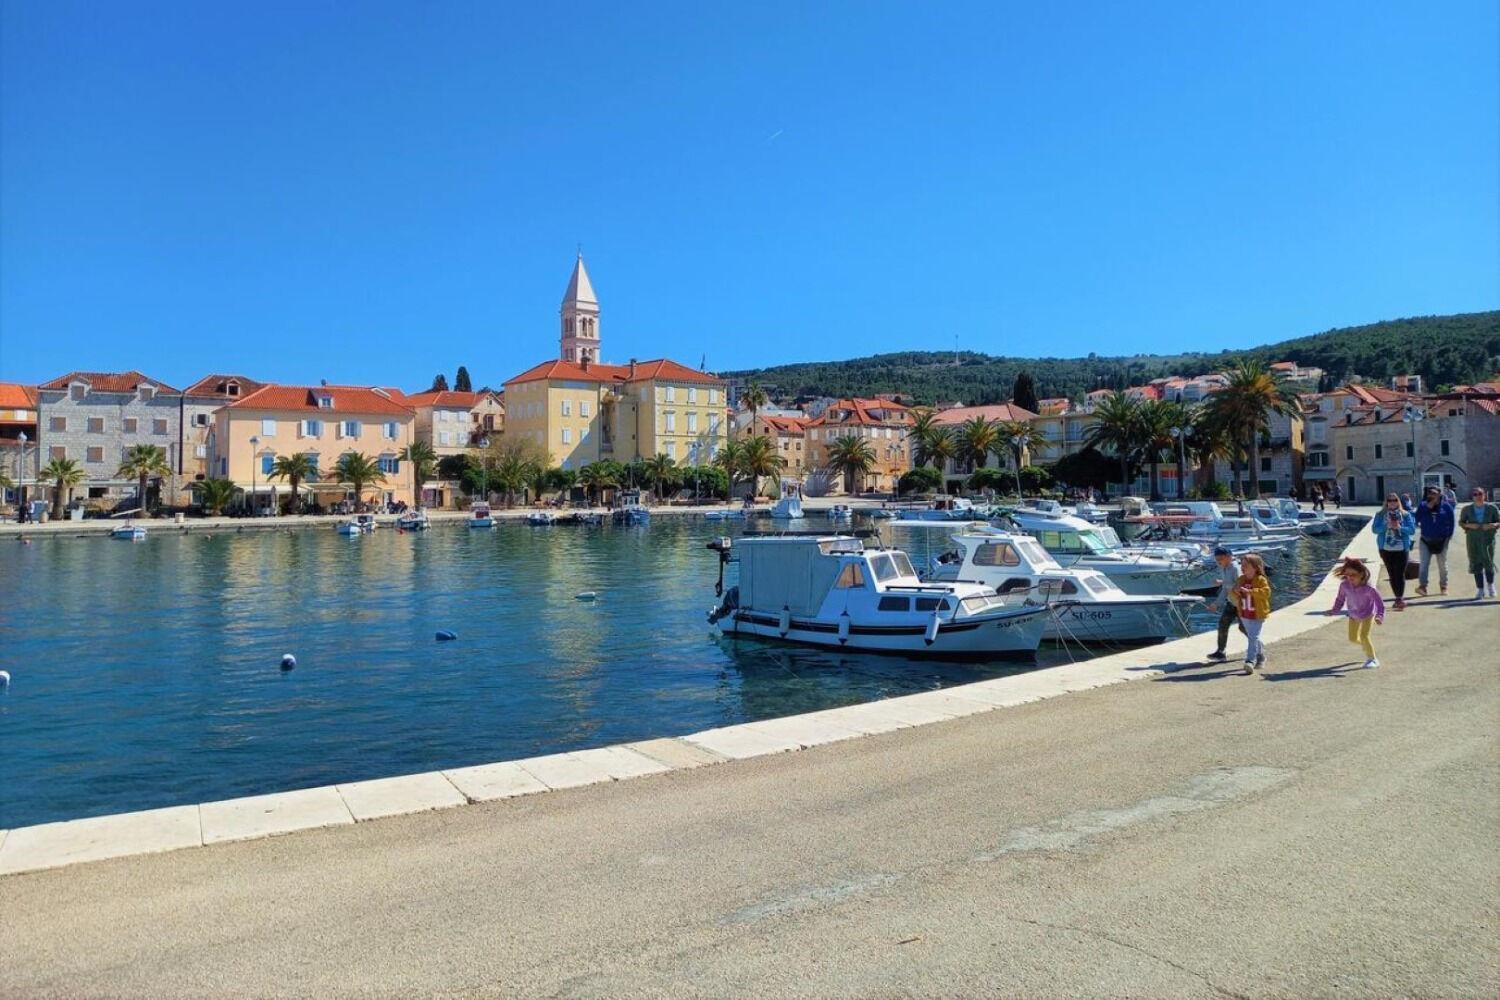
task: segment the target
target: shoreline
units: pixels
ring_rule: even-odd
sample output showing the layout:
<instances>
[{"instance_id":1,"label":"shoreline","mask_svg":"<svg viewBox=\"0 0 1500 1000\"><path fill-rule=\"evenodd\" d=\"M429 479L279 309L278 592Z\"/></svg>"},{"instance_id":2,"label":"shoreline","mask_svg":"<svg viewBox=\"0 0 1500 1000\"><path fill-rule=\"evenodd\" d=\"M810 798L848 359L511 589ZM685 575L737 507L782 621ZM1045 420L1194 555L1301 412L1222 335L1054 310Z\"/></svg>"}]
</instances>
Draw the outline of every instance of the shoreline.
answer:
<instances>
[{"instance_id":1,"label":"shoreline","mask_svg":"<svg viewBox=\"0 0 1500 1000\"><path fill-rule=\"evenodd\" d=\"M695 733L491 763L215 801L54 822L0 831L0 877L111 858L265 837L615 781L814 747L1016 706L1064 694L1159 676L1200 662L1201 634L1025 673L894 698L704 730ZM1262 636L1269 645L1328 624L1323 612L1331 602L1339 581L1327 575L1315 590L1268 619ZM1340 552L1375 559L1375 535L1360 530ZM1367 515L1352 511L1338 516L1363 521Z\"/></svg>"}]
</instances>

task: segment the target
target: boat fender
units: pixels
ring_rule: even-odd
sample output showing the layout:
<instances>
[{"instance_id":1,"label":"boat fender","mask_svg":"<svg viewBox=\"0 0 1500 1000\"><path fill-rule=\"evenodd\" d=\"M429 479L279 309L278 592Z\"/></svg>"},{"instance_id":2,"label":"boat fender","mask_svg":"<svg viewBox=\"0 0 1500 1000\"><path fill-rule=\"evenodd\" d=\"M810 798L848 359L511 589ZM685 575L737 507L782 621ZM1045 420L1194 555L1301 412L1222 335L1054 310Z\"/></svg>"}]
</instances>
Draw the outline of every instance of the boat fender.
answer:
<instances>
[{"instance_id":1,"label":"boat fender","mask_svg":"<svg viewBox=\"0 0 1500 1000\"><path fill-rule=\"evenodd\" d=\"M11 680L11 676L8 671L0 670L0 688L8 688Z\"/></svg>"},{"instance_id":2,"label":"boat fender","mask_svg":"<svg viewBox=\"0 0 1500 1000\"><path fill-rule=\"evenodd\" d=\"M289 671L296 667L297 662L294 655L289 653L283 655L280 661L280 669L283 671Z\"/></svg>"},{"instance_id":3,"label":"boat fender","mask_svg":"<svg viewBox=\"0 0 1500 1000\"><path fill-rule=\"evenodd\" d=\"M850 620L847 611L840 616L838 628L838 637L841 644L847 643L850 630Z\"/></svg>"},{"instance_id":4,"label":"boat fender","mask_svg":"<svg viewBox=\"0 0 1500 1000\"><path fill-rule=\"evenodd\" d=\"M591 591L584 591L575 595L576 600L590 602L596 600L598 595L597 592Z\"/></svg>"},{"instance_id":5,"label":"boat fender","mask_svg":"<svg viewBox=\"0 0 1500 1000\"><path fill-rule=\"evenodd\" d=\"M934 613L931 617L925 631L924 640L925 644L930 646L935 640L938 634L940 626L940 620L938 614Z\"/></svg>"},{"instance_id":6,"label":"boat fender","mask_svg":"<svg viewBox=\"0 0 1500 1000\"><path fill-rule=\"evenodd\" d=\"M784 606L780 614L779 625L779 633L783 638L789 633L791 621L791 615L788 606Z\"/></svg>"},{"instance_id":7,"label":"boat fender","mask_svg":"<svg viewBox=\"0 0 1500 1000\"><path fill-rule=\"evenodd\" d=\"M437 630L435 638L439 642L456 640L457 636L452 630Z\"/></svg>"}]
</instances>

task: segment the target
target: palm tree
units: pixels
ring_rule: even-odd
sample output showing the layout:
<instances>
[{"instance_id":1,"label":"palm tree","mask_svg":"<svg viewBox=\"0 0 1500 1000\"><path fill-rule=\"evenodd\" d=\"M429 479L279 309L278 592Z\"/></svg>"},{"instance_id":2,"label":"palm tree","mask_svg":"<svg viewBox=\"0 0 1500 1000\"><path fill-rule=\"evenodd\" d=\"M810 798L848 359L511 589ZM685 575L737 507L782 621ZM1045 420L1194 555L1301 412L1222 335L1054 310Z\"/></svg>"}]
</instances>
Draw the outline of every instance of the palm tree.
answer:
<instances>
[{"instance_id":1,"label":"palm tree","mask_svg":"<svg viewBox=\"0 0 1500 1000\"><path fill-rule=\"evenodd\" d=\"M362 503L364 488L369 485L385 481L386 477L377 462L360 453L351 451L344 454L337 461L334 471L337 481L350 484L354 493L354 501L356 505Z\"/></svg>"},{"instance_id":2,"label":"palm tree","mask_svg":"<svg viewBox=\"0 0 1500 1000\"><path fill-rule=\"evenodd\" d=\"M196 482L193 487L199 492L200 504L213 515L221 515L232 500L237 487L229 479L212 478Z\"/></svg>"},{"instance_id":3,"label":"palm tree","mask_svg":"<svg viewBox=\"0 0 1500 1000\"><path fill-rule=\"evenodd\" d=\"M1260 466L1259 455L1261 434L1268 431L1272 417L1294 413L1298 405L1294 390L1280 378L1269 371L1262 362L1253 359L1240 362L1224 372L1226 383L1211 399L1210 403L1224 425L1236 429L1236 439L1248 445L1250 490L1247 495L1258 499Z\"/></svg>"},{"instance_id":4,"label":"palm tree","mask_svg":"<svg viewBox=\"0 0 1500 1000\"><path fill-rule=\"evenodd\" d=\"M1222 423L1217 413L1209 405L1198 405L1193 412L1193 424L1188 440L1187 449L1199 466L1208 471L1210 482L1214 481L1214 465L1219 460L1229 460L1232 466L1238 455L1238 449L1232 431Z\"/></svg>"},{"instance_id":5,"label":"palm tree","mask_svg":"<svg viewBox=\"0 0 1500 1000\"><path fill-rule=\"evenodd\" d=\"M853 487L857 484L863 487L863 478L875 464L877 456L866 438L849 435L837 439L830 445L828 455L828 467L844 476L846 493L858 492Z\"/></svg>"},{"instance_id":6,"label":"palm tree","mask_svg":"<svg viewBox=\"0 0 1500 1000\"><path fill-rule=\"evenodd\" d=\"M600 492L604 489L618 487L619 483L615 469L610 467L615 463L595 462L587 465L579 470L578 482L586 488L591 504L594 503Z\"/></svg>"},{"instance_id":7,"label":"palm tree","mask_svg":"<svg viewBox=\"0 0 1500 1000\"><path fill-rule=\"evenodd\" d=\"M69 495L73 487L84 480L84 472L76 460L64 458L54 458L39 471L39 480L50 480L55 484L54 492L52 518L57 521L62 519L65 500L65 490Z\"/></svg>"},{"instance_id":8,"label":"palm tree","mask_svg":"<svg viewBox=\"0 0 1500 1000\"><path fill-rule=\"evenodd\" d=\"M786 459L777 452L775 442L768 437L763 436L750 439L743 443L740 465L742 472L750 478L752 485L752 494L758 493L760 477L768 477L779 486L781 470L786 466Z\"/></svg>"},{"instance_id":9,"label":"palm tree","mask_svg":"<svg viewBox=\"0 0 1500 1000\"><path fill-rule=\"evenodd\" d=\"M941 471L946 463L955 458L958 453L958 443L951 427L936 427L929 433L928 438L923 447L928 464Z\"/></svg>"},{"instance_id":10,"label":"palm tree","mask_svg":"<svg viewBox=\"0 0 1500 1000\"><path fill-rule=\"evenodd\" d=\"M308 453L297 453L280 457L275 458L267 479L284 479L289 481L292 494L292 513L300 513L300 486L305 481L317 481L319 468Z\"/></svg>"},{"instance_id":11,"label":"palm tree","mask_svg":"<svg viewBox=\"0 0 1500 1000\"><path fill-rule=\"evenodd\" d=\"M671 473L676 464L674 459L664 453L659 453L644 461L644 470L648 478L654 485L654 491L659 501L664 499L664 482Z\"/></svg>"},{"instance_id":12,"label":"palm tree","mask_svg":"<svg viewBox=\"0 0 1500 1000\"><path fill-rule=\"evenodd\" d=\"M754 425L760 408L766 406L770 400L762 387L756 382L751 382L741 395L741 402L750 410L752 418L749 431L754 434Z\"/></svg>"},{"instance_id":13,"label":"palm tree","mask_svg":"<svg viewBox=\"0 0 1500 1000\"><path fill-rule=\"evenodd\" d=\"M734 487L742 471L745 443L731 439L722 446L712 463L724 469L728 477L729 483L729 492L732 497Z\"/></svg>"},{"instance_id":14,"label":"palm tree","mask_svg":"<svg viewBox=\"0 0 1500 1000\"><path fill-rule=\"evenodd\" d=\"M936 412L926 406L912 410L912 422L908 428L907 435L911 448L913 465L920 466L928 464L930 457L929 447L934 435L940 430L935 422Z\"/></svg>"},{"instance_id":15,"label":"palm tree","mask_svg":"<svg viewBox=\"0 0 1500 1000\"><path fill-rule=\"evenodd\" d=\"M138 497L141 515L148 516L146 501L146 491L149 478L171 475L171 468L163 449L155 445L135 445L130 448L117 472L118 476L137 479L138 483Z\"/></svg>"},{"instance_id":16,"label":"palm tree","mask_svg":"<svg viewBox=\"0 0 1500 1000\"><path fill-rule=\"evenodd\" d=\"M1175 443L1171 433L1176 418L1171 409L1178 404L1157 400L1148 400L1141 404L1138 411L1139 415L1140 445L1143 457L1150 464L1150 496L1154 501L1161 498L1158 479L1159 465L1163 451L1172 449Z\"/></svg>"},{"instance_id":17,"label":"palm tree","mask_svg":"<svg viewBox=\"0 0 1500 1000\"><path fill-rule=\"evenodd\" d=\"M957 431L956 440L958 456L964 462L971 463L975 469L983 467L989 454L995 447L998 437L996 425L982 417L976 416L960 425Z\"/></svg>"},{"instance_id":18,"label":"palm tree","mask_svg":"<svg viewBox=\"0 0 1500 1000\"><path fill-rule=\"evenodd\" d=\"M1093 414L1095 419L1085 436L1084 443L1089 446L1113 450L1118 456L1121 464L1122 494L1129 488L1129 465L1140 443L1139 402L1117 391L1101 400L1095 407Z\"/></svg>"},{"instance_id":19,"label":"palm tree","mask_svg":"<svg viewBox=\"0 0 1500 1000\"><path fill-rule=\"evenodd\" d=\"M478 474L470 478L478 480L479 490L486 498L492 486L504 494L506 507L513 505L516 496L537 478L538 470L545 471L550 458L540 445L523 439L498 436L492 439L488 449L480 454Z\"/></svg>"},{"instance_id":20,"label":"palm tree","mask_svg":"<svg viewBox=\"0 0 1500 1000\"><path fill-rule=\"evenodd\" d=\"M413 504L421 506L422 488L423 484L435 475L437 463L437 457L431 445L426 442L414 441L401 451L400 457L411 464L413 483ZM467 381L467 371L460 367L460 376Z\"/></svg>"},{"instance_id":21,"label":"palm tree","mask_svg":"<svg viewBox=\"0 0 1500 1000\"><path fill-rule=\"evenodd\" d=\"M1164 421L1177 468L1178 500L1185 498L1185 465L1184 458L1197 422L1196 407L1179 402L1163 403Z\"/></svg>"},{"instance_id":22,"label":"palm tree","mask_svg":"<svg viewBox=\"0 0 1500 1000\"><path fill-rule=\"evenodd\" d=\"M1014 462L1018 497L1022 495L1021 472L1023 457L1026 453L1039 448L1046 442L1045 435L1029 421L1011 420L1000 422L997 426L996 439L992 447L998 458L1002 452L1011 456Z\"/></svg>"}]
</instances>

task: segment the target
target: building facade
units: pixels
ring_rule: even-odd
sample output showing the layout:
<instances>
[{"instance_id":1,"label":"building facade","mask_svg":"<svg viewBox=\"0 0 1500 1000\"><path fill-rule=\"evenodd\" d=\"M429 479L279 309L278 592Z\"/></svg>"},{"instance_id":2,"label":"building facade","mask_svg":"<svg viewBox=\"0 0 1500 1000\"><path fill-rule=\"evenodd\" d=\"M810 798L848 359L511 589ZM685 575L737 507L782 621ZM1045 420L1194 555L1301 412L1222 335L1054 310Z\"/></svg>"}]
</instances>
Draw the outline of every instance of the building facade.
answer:
<instances>
[{"instance_id":1,"label":"building facade","mask_svg":"<svg viewBox=\"0 0 1500 1000\"><path fill-rule=\"evenodd\" d=\"M360 501L413 503L413 483L401 454L412 441L414 413L384 389L364 387L267 385L216 410L207 444L213 477L228 479L245 494L253 510L276 509L291 494L288 482L270 479L277 457L306 453L318 472L317 479L303 485L304 503L310 500L321 506L351 496L348 485L339 481L333 470L342 456L353 451L377 463L384 479L364 489Z\"/></svg>"},{"instance_id":2,"label":"building facade","mask_svg":"<svg viewBox=\"0 0 1500 1000\"><path fill-rule=\"evenodd\" d=\"M781 477L783 482L804 480L808 472L807 429L809 418L778 413L765 413L759 415L738 434L739 438L743 440L755 437L767 437L774 441L776 452L784 461Z\"/></svg>"},{"instance_id":3,"label":"building facade","mask_svg":"<svg viewBox=\"0 0 1500 1000\"><path fill-rule=\"evenodd\" d=\"M822 414L806 423L809 479L805 490L811 495L843 491L845 476L829 465L830 450L838 439L851 436L866 440L875 456L875 463L862 479L865 490L894 492L898 479L912 467L908 436L912 418L910 407L890 400L849 398L837 400L822 408Z\"/></svg>"},{"instance_id":4,"label":"building facade","mask_svg":"<svg viewBox=\"0 0 1500 1000\"><path fill-rule=\"evenodd\" d=\"M1330 427L1338 483L1344 503L1378 503L1390 492L1419 494L1427 485L1449 486L1462 496L1474 486L1494 487L1500 484L1500 393L1453 393L1429 398L1411 397L1400 403L1380 403L1350 408Z\"/></svg>"},{"instance_id":5,"label":"building facade","mask_svg":"<svg viewBox=\"0 0 1500 1000\"><path fill-rule=\"evenodd\" d=\"M0 491L0 506L20 503L23 493L27 499L38 499L34 486L38 461L38 426L37 391L35 387L18 383L0 382L0 471L14 484Z\"/></svg>"},{"instance_id":6,"label":"building facade","mask_svg":"<svg viewBox=\"0 0 1500 1000\"><path fill-rule=\"evenodd\" d=\"M156 490L163 499L174 497L179 479L181 391L136 371L121 373L72 372L38 386L38 430L43 464L57 457L78 461L86 476L77 493L94 500L109 501L135 495L139 481L117 475L128 450L138 445L154 445L162 450L173 473L148 485L148 490Z\"/></svg>"},{"instance_id":7,"label":"building facade","mask_svg":"<svg viewBox=\"0 0 1500 1000\"><path fill-rule=\"evenodd\" d=\"M953 407L936 413L933 418L933 425L956 433L961 425L977 418L993 423L1013 422L1030 424L1038 419L1039 415L1012 403L994 404L995 405ZM955 457L946 461L943 468L945 489L950 492L962 489L970 476L980 468L991 467L1015 471L1013 451L1006 447L1001 455L988 455L977 463L967 458ZM1027 448L1022 454L1022 465L1031 464L1033 456Z\"/></svg>"},{"instance_id":8,"label":"building facade","mask_svg":"<svg viewBox=\"0 0 1500 1000\"><path fill-rule=\"evenodd\" d=\"M1276 496L1294 495L1303 488L1305 461L1305 428L1303 410L1299 407L1289 414L1273 414L1268 423L1268 431L1262 435L1259 451L1260 466L1255 477L1259 495ZM1235 475L1228 460L1218 459L1214 466L1214 477L1219 482L1233 484ZM1251 480L1250 470L1240 469L1241 482L1248 484ZM1256 495L1257 489L1247 486L1247 496Z\"/></svg>"},{"instance_id":9,"label":"building facade","mask_svg":"<svg viewBox=\"0 0 1500 1000\"><path fill-rule=\"evenodd\" d=\"M214 415L218 409L263 387L265 383L242 376L229 374L213 374L200 379L184 390L180 400L181 406L177 465L179 500L185 499L182 494L190 490L193 483L209 478L211 470L208 446Z\"/></svg>"}]
</instances>

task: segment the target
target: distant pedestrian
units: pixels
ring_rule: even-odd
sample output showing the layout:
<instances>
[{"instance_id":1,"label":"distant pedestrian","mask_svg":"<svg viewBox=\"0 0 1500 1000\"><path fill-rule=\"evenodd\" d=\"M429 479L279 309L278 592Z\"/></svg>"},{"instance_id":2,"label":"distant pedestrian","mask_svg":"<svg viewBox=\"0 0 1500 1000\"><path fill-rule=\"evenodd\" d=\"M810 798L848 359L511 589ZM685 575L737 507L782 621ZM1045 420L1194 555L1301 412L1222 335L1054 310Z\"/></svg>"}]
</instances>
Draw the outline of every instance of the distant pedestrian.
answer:
<instances>
[{"instance_id":1,"label":"distant pedestrian","mask_svg":"<svg viewBox=\"0 0 1500 1000\"><path fill-rule=\"evenodd\" d=\"M1385 508L1374 516L1371 523L1372 530L1380 540L1379 549L1395 599L1393 606L1396 611L1405 610L1404 597L1407 565L1416 529L1415 519L1412 514L1402 509L1400 498L1395 492L1386 496Z\"/></svg>"},{"instance_id":2,"label":"distant pedestrian","mask_svg":"<svg viewBox=\"0 0 1500 1000\"><path fill-rule=\"evenodd\" d=\"M1222 603L1217 626L1217 645L1215 651L1207 655L1208 660L1221 662L1227 659L1226 649L1230 628L1238 623L1237 599L1234 590L1241 572L1241 567L1227 547L1219 546L1214 551L1214 558L1217 568L1216 580L1219 585L1213 599L1207 604L1207 610L1212 612ZM1244 628L1240 625L1240 631L1245 632Z\"/></svg>"},{"instance_id":3,"label":"distant pedestrian","mask_svg":"<svg viewBox=\"0 0 1500 1000\"><path fill-rule=\"evenodd\" d=\"M1465 532L1468 561L1476 583L1476 600L1496 596L1495 579L1495 559L1496 533L1500 526L1500 507L1487 501L1484 488L1477 487L1472 490L1472 503L1465 506L1458 519L1459 527Z\"/></svg>"},{"instance_id":4,"label":"distant pedestrian","mask_svg":"<svg viewBox=\"0 0 1500 1000\"><path fill-rule=\"evenodd\" d=\"M1344 610L1348 619L1348 640L1361 646L1367 658L1362 666L1375 669L1380 665L1370 638L1371 624L1382 625L1385 611L1384 603L1377 589L1371 584L1370 571L1363 561L1356 558L1347 558L1333 572L1342 579L1334 604L1327 614L1336 615Z\"/></svg>"},{"instance_id":5,"label":"distant pedestrian","mask_svg":"<svg viewBox=\"0 0 1500 1000\"><path fill-rule=\"evenodd\" d=\"M1247 676L1265 664L1264 649L1260 638L1263 625L1270 613L1271 590L1262 559L1258 554L1250 553L1242 559L1242 571L1236 582L1235 591L1239 620L1247 636L1247 649L1245 655L1244 672Z\"/></svg>"},{"instance_id":6,"label":"distant pedestrian","mask_svg":"<svg viewBox=\"0 0 1500 1000\"><path fill-rule=\"evenodd\" d=\"M1441 491L1442 499L1451 505L1457 511L1457 495L1450 483L1445 483Z\"/></svg>"},{"instance_id":7,"label":"distant pedestrian","mask_svg":"<svg viewBox=\"0 0 1500 1000\"><path fill-rule=\"evenodd\" d=\"M1325 495L1322 487L1315 487L1312 492L1312 509L1315 511L1325 511Z\"/></svg>"},{"instance_id":8,"label":"distant pedestrian","mask_svg":"<svg viewBox=\"0 0 1500 1000\"><path fill-rule=\"evenodd\" d=\"M1402 493L1400 497L1400 502L1403 509L1409 512L1415 513L1415 503L1411 493Z\"/></svg>"},{"instance_id":9,"label":"distant pedestrian","mask_svg":"<svg viewBox=\"0 0 1500 1000\"><path fill-rule=\"evenodd\" d=\"M1342 497L1341 490L1337 483L1334 483L1332 491L1332 498L1335 504L1336 510L1341 508L1341 501Z\"/></svg>"},{"instance_id":10,"label":"distant pedestrian","mask_svg":"<svg viewBox=\"0 0 1500 1000\"><path fill-rule=\"evenodd\" d=\"M1419 533L1420 567L1417 595L1427 597L1430 561L1436 559L1439 571L1440 593L1445 596L1448 591L1448 561L1447 546L1455 531L1455 514L1453 506L1442 499L1441 493L1437 487L1429 487L1415 516Z\"/></svg>"}]
</instances>

